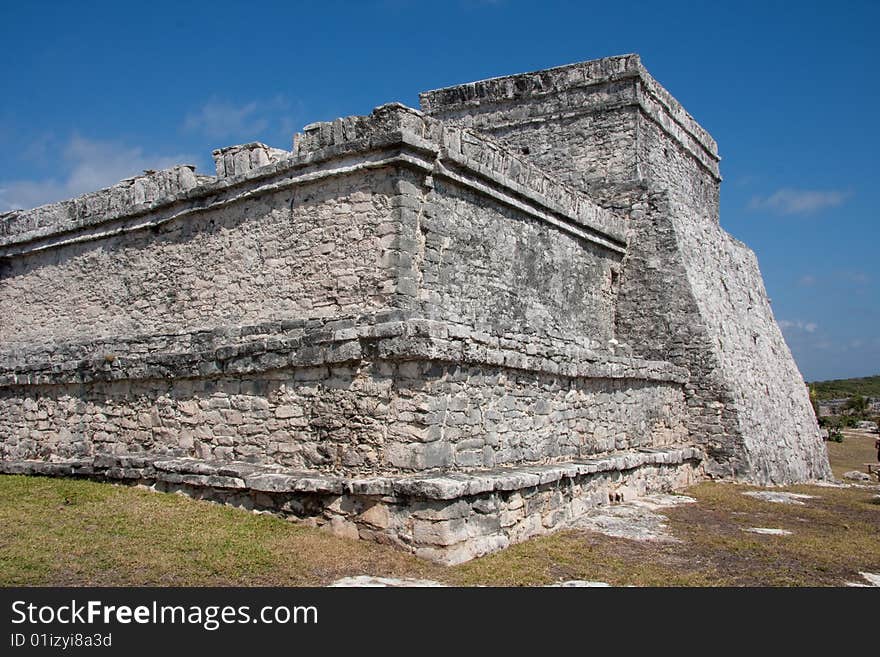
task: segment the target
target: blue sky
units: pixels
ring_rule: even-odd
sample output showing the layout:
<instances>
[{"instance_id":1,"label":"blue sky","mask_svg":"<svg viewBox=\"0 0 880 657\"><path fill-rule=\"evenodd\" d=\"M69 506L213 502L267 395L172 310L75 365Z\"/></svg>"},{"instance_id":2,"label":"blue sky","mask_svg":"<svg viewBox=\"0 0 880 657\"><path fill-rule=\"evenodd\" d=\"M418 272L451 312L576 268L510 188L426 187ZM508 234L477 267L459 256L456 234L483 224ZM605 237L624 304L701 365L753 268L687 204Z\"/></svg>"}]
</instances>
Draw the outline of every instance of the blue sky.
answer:
<instances>
[{"instance_id":1,"label":"blue sky","mask_svg":"<svg viewBox=\"0 0 880 657\"><path fill-rule=\"evenodd\" d=\"M309 122L368 112L376 105L396 100L416 107L420 90L636 51L649 70L717 140L722 158L722 226L757 252L776 316L807 380L880 374L880 224L876 207L878 142L877 27L880 22L880 2L551 2L452 0L441 2L378 1L354 3L320 2L27 2L0 0L0 37L5 48L0 67L4 102L0 106L0 210L27 207L100 188L139 171L187 161L212 174L211 149L254 139L289 149L293 133Z\"/></svg>"}]
</instances>

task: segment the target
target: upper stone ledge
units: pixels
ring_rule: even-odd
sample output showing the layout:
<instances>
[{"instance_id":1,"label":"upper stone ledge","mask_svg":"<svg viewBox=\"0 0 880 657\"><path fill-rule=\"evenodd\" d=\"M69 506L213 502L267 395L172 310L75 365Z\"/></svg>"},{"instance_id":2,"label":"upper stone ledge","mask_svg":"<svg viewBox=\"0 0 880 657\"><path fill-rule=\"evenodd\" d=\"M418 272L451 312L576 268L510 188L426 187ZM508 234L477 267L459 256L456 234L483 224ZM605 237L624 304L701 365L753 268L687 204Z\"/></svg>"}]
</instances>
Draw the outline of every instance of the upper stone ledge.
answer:
<instances>
[{"instance_id":1,"label":"upper stone ledge","mask_svg":"<svg viewBox=\"0 0 880 657\"><path fill-rule=\"evenodd\" d=\"M525 73L499 77L427 91L420 94L420 104L423 111L442 119L444 114L462 110L482 104L544 97L575 89L627 79L639 79L646 93L656 100L666 113L706 150L707 154L718 160L717 144L711 136L684 108L679 102L648 73L637 54L626 54Z\"/></svg>"},{"instance_id":2,"label":"upper stone ledge","mask_svg":"<svg viewBox=\"0 0 880 657\"><path fill-rule=\"evenodd\" d=\"M498 140L479 132L445 123L397 102L377 107L369 116L352 116L308 125L294 138L293 153L296 158L320 155L331 149L362 147L374 142L382 135L399 134L411 147L420 148L434 156L434 174L456 178L451 169L464 169L495 186L564 216L588 231L588 237L616 250L623 250L626 244L626 228L623 220L548 173Z\"/></svg>"},{"instance_id":3,"label":"upper stone ledge","mask_svg":"<svg viewBox=\"0 0 880 657\"><path fill-rule=\"evenodd\" d=\"M128 213L134 208L147 207L159 201L179 196L213 178L196 174L194 165L183 164L159 171L147 170L143 175L125 179L110 187L70 199L27 210L16 210L0 214L0 246L29 240L57 233L75 230L95 223L95 217Z\"/></svg>"},{"instance_id":4,"label":"upper stone ledge","mask_svg":"<svg viewBox=\"0 0 880 657\"><path fill-rule=\"evenodd\" d=\"M409 312L390 310L379 313L348 317L288 319L247 326L228 326L188 333L132 336L30 347L0 349L0 388L17 386L75 384L105 381L251 375L263 371L334 365L370 360L443 362L515 370L580 379L615 379L682 384L689 380L689 372L668 362L647 360L632 355L631 349L616 345L612 351L586 336L562 338L529 334L491 333L491 329L409 316Z\"/></svg>"},{"instance_id":5,"label":"upper stone ledge","mask_svg":"<svg viewBox=\"0 0 880 657\"><path fill-rule=\"evenodd\" d=\"M414 109L395 103L377 107L370 115L349 117L307 125L302 134L295 135L292 153L254 142L213 151L218 177L196 175L192 165L183 165L123 181L112 187L55 204L0 215L0 257L65 243L69 239L93 239L104 234L94 229L145 215L132 229L142 228L204 207L206 197L212 203L223 203L250 193L247 188L269 189L274 184L295 184L298 172L347 158L352 165L366 154L390 151L397 162L420 167L428 174L452 177L485 193L499 192L502 200L524 201L528 209L561 226L586 238L622 254L626 245L626 232L623 220L535 166L494 139L463 128L449 126ZM351 165L338 170L328 169L327 175L349 172ZM454 177L464 169L468 178ZM418 155L414 158L404 155L405 151ZM369 163L378 167L384 160Z\"/></svg>"}]
</instances>

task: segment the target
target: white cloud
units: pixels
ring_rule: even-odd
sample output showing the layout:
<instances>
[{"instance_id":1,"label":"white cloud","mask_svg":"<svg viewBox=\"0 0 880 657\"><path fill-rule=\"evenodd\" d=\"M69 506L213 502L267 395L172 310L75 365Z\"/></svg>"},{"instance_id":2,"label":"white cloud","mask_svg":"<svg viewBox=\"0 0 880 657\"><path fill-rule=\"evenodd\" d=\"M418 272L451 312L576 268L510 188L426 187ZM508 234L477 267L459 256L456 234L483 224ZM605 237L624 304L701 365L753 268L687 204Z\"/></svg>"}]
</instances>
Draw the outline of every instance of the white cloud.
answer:
<instances>
[{"instance_id":1,"label":"white cloud","mask_svg":"<svg viewBox=\"0 0 880 657\"><path fill-rule=\"evenodd\" d=\"M188 115L184 123L184 129L188 131L199 131L212 138L223 138L235 135L260 133L268 125L266 120L255 116L259 104L253 102L240 106L236 106L224 101L213 99L201 107L199 111Z\"/></svg>"},{"instance_id":2,"label":"white cloud","mask_svg":"<svg viewBox=\"0 0 880 657\"><path fill-rule=\"evenodd\" d=\"M196 111L187 114L183 126L184 131L201 133L212 139L222 139L234 137L252 140L269 127L277 122L276 114L288 110L291 105L287 99L280 95L268 100L256 100L243 104L237 104L217 98L210 99ZM284 126L284 117L281 117L279 125Z\"/></svg>"},{"instance_id":3,"label":"white cloud","mask_svg":"<svg viewBox=\"0 0 880 657\"><path fill-rule=\"evenodd\" d=\"M799 285L807 287L815 285L817 281L816 277L809 274L801 276L798 282Z\"/></svg>"},{"instance_id":4,"label":"white cloud","mask_svg":"<svg viewBox=\"0 0 880 657\"><path fill-rule=\"evenodd\" d=\"M738 177L733 181L733 185L740 187L747 187L759 181L761 179L757 176L749 174Z\"/></svg>"},{"instance_id":5,"label":"white cloud","mask_svg":"<svg viewBox=\"0 0 880 657\"><path fill-rule=\"evenodd\" d=\"M783 320L785 319L777 321L783 332L804 332L812 334L818 329L818 325L815 322L798 320Z\"/></svg>"},{"instance_id":6,"label":"white cloud","mask_svg":"<svg viewBox=\"0 0 880 657\"><path fill-rule=\"evenodd\" d=\"M768 196L756 196L751 199L748 206L750 210L765 210L784 215L813 213L821 210L840 206L851 196L851 192L839 190L803 190L788 188L782 188Z\"/></svg>"},{"instance_id":7,"label":"white cloud","mask_svg":"<svg viewBox=\"0 0 880 657\"><path fill-rule=\"evenodd\" d=\"M129 146L119 142L93 140L74 135L62 149L64 175L37 180L0 180L0 211L30 208L97 190L114 184L125 178L142 173L145 169L160 169L195 161L194 156L183 154L162 156L145 153L141 147Z\"/></svg>"},{"instance_id":8,"label":"white cloud","mask_svg":"<svg viewBox=\"0 0 880 657\"><path fill-rule=\"evenodd\" d=\"M870 282L870 276L863 272L857 271L852 272L848 272L846 275L851 282L859 284L866 284Z\"/></svg>"}]
</instances>

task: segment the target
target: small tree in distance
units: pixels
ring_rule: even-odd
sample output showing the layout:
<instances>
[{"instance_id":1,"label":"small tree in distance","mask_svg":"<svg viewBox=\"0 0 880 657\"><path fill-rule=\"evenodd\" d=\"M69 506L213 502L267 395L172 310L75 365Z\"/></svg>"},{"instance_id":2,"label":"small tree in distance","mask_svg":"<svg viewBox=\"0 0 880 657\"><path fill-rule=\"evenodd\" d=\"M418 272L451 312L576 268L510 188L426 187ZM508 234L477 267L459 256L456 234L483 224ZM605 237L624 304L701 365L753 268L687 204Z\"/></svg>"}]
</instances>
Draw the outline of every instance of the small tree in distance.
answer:
<instances>
[{"instance_id":1,"label":"small tree in distance","mask_svg":"<svg viewBox=\"0 0 880 657\"><path fill-rule=\"evenodd\" d=\"M868 402L866 398L859 394L854 394L846 403L845 408L852 414L861 417L867 412Z\"/></svg>"}]
</instances>

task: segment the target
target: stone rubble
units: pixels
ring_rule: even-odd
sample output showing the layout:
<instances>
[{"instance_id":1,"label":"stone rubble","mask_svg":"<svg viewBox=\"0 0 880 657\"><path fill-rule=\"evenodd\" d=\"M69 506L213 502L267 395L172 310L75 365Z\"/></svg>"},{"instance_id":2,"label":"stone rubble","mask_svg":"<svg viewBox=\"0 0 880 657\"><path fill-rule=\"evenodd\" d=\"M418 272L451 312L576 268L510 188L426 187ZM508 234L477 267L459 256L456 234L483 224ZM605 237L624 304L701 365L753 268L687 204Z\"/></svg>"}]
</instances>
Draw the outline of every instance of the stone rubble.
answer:
<instances>
[{"instance_id":1,"label":"stone rubble","mask_svg":"<svg viewBox=\"0 0 880 657\"><path fill-rule=\"evenodd\" d=\"M880 574L873 573L861 571L859 573L864 579L868 581L871 586L876 587L880 587Z\"/></svg>"},{"instance_id":2,"label":"stone rubble","mask_svg":"<svg viewBox=\"0 0 880 657\"><path fill-rule=\"evenodd\" d=\"M445 587L448 585L432 580L425 580L405 578L377 577L365 575L340 578L327 586L334 587ZM570 580L548 585L551 589L557 587L568 588L603 588L611 586L604 582L584 580Z\"/></svg>"}]
</instances>

